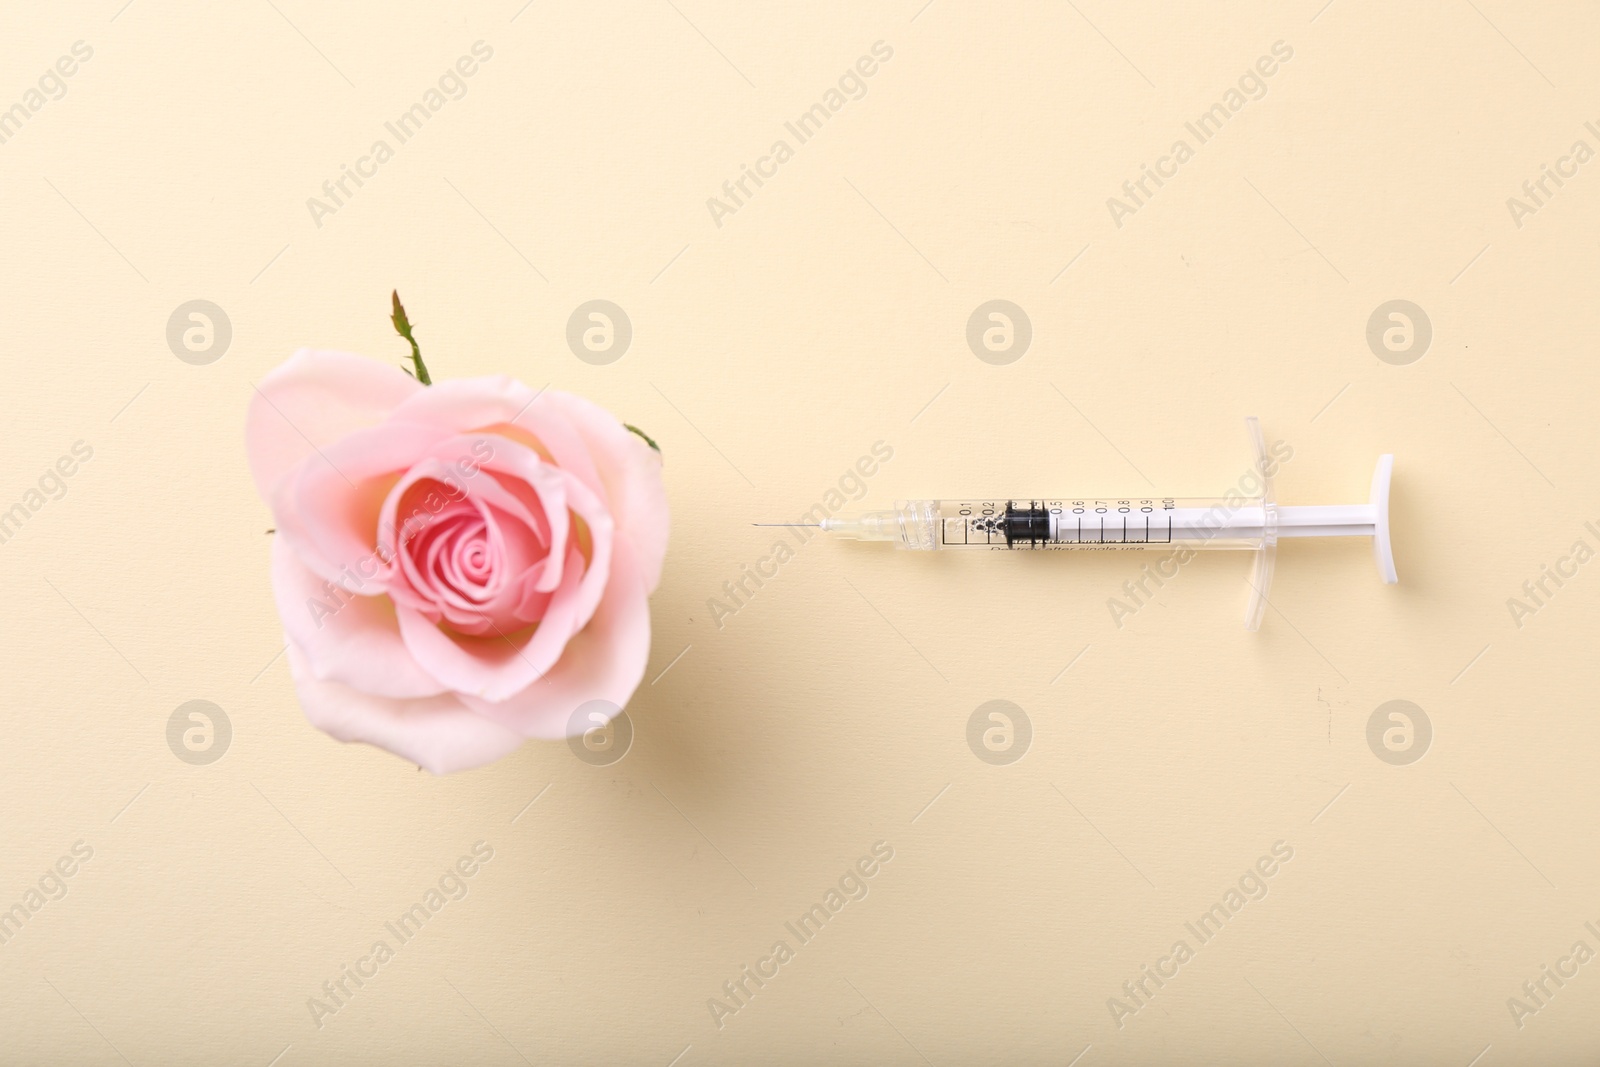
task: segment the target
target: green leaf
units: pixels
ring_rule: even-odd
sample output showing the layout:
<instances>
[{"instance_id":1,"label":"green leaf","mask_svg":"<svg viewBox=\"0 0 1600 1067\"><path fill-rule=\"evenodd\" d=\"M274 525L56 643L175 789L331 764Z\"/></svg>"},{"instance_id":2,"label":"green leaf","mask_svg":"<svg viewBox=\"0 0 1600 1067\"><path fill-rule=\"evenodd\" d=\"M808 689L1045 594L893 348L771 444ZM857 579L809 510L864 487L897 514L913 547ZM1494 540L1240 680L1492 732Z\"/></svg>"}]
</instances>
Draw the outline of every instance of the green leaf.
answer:
<instances>
[{"instance_id":1,"label":"green leaf","mask_svg":"<svg viewBox=\"0 0 1600 1067\"><path fill-rule=\"evenodd\" d=\"M410 344L415 372L413 376L424 385L431 385L431 378L421 356L419 345L413 335L413 329L396 290L392 292L392 313L391 320L398 334Z\"/></svg>"},{"instance_id":2,"label":"green leaf","mask_svg":"<svg viewBox=\"0 0 1600 1067\"><path fill-rule=\"evenodd\" d=\"M622 423L625 429L639 436L652 449L658 453L658 455L662 455L662 450L655 440L653 439L641 429L630 424Z\"/></svg>"}]
</instances>

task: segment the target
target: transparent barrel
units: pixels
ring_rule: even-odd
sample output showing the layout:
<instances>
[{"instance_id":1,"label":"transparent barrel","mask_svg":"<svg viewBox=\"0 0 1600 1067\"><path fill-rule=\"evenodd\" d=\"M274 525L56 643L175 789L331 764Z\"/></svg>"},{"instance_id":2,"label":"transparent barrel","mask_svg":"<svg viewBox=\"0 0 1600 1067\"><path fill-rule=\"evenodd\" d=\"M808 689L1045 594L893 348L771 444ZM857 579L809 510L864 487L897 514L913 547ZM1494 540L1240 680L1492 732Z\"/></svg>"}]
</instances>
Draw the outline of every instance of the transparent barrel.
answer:
<instances>
[{"instance_id":1,"label":"transparent barrel","mask_svg":"<svg viewBox=\"0 0 1600 1067\"><path fill-rule=\"evenodd\" d=\"M827 519L821 525L831 532L864 540L893 541L906 548L925 550L970 549L995 550L1126 550L1171 547L1247 550L1261 549L1273 524L1272 505L1261 498L1229 497L1152 497L1051 499L917 500L899 502L893 511L870 512L855 519Z\"/></svg>"}]
</instances>

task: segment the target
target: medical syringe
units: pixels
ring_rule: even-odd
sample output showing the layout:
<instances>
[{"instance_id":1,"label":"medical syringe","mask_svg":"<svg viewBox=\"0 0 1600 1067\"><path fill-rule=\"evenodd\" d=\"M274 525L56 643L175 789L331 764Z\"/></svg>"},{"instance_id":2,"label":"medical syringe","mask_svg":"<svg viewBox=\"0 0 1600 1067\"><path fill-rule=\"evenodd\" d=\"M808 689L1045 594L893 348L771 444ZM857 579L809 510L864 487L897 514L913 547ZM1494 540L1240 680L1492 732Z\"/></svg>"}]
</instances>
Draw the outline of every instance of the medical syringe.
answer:
<instances>
[{"instance_id":1,"label":"medical syringe","mask_svg":"<svg viewBox=\"0 0 1600 1067\"><path fill-rule=\"evenodd\" d=\"M1371 536L1380 577L1387 585L1398 582L1389 535L1389 491L1394 457L1388 453L1378 457L1368 504L1320 506L1286 506L1275 503L1271 471L1259 425L1254 416L1245 420L1257 458L1255 472L1261 486L1258 496L1235 492L1223 497L1179 497L1139 494L1117 497L1008 498L899 501L894 508L850 517L827 516L814 523L784 523L756 525L813 526L845 538L893 543L902 548L924 550L1135 550L1139 549L1248 550L1256 553L1245 627L1258 630L1273 572L1276 544L1279 538Z\"/></svg>"}]
</instances>

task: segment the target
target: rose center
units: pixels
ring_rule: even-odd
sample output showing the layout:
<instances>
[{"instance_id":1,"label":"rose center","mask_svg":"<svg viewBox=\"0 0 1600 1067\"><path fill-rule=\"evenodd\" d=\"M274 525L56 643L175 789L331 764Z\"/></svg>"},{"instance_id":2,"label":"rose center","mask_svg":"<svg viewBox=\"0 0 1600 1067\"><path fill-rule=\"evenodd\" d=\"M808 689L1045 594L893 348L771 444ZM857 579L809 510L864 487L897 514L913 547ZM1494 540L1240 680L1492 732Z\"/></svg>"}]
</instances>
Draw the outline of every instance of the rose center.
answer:
<instances>
[{"instance_id":1,"label":"rose center","mask_svg":"<svg viewBox=\"0 0 1600 1067\"><path fill-rule=\"evenodd\" d=\"M479 509L464 500L445 509L406 546L414 580L419 588L442 600L462 605L480 605L494 594L502 554L497 539Z\"/></svg>"}]
</instances>

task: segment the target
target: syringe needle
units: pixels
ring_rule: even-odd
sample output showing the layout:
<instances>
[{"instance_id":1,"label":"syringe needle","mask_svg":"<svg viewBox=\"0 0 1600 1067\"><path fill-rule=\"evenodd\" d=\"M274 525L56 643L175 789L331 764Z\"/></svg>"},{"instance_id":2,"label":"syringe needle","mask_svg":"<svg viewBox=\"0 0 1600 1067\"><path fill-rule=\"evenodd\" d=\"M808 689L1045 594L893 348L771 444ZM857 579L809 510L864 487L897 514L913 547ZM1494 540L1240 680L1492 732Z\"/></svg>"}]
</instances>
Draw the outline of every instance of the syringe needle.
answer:
<instances>
[{"instance_id":1,"label":"syringe needle","mask_svg":"<svg viewBox=\"0 0 1600 1067\"><path fill-rule=\"evenodd\" d=\"M752 526L763 527L808 527L821 528L821 523L751 523Z\"/></svg>"}]
</instances>

